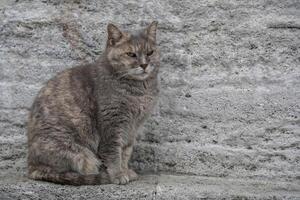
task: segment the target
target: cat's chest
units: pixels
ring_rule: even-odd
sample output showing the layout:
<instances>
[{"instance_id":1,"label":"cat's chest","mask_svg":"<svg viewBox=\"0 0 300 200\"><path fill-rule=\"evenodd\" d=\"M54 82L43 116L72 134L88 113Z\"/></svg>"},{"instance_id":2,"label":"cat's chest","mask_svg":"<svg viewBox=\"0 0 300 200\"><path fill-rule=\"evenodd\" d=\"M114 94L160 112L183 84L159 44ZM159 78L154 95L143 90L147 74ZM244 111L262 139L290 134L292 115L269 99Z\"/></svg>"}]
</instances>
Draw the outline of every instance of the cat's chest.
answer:
<instances>
[{"instance_id":1,"label":"cat's chest","mask_svg":"<svg viewBox=\"0 0 300 200\"><path fill-rule=\"evenodd\" d=\"M112 121L114 124L116 120L122 122L120 125L125 124L130 124L129 128L130 127L135 127L131 125L140 126L149 115L153 109L156 103L158 94L158 90L153 83L142 84L136 85L131 85L127 83L121 84L117 82L114 82L104 86L107 86L103 88L107 89L102 91L99 95L98 101L99 115L99 121Z\"/></svg>"},{"instance_id":2,"label":"cat's chest","mask_svg":"<svg viewBox=\"0 0 300 200\"><path fill-rule=\"evenodd\" d=\"M155 97L151 95L144 95L142 96L128 96L129 108L130 109L134 117L138 120L142 120L150 114L154 107L156 102L156 97Z\"/></svg>"}]
</instances>

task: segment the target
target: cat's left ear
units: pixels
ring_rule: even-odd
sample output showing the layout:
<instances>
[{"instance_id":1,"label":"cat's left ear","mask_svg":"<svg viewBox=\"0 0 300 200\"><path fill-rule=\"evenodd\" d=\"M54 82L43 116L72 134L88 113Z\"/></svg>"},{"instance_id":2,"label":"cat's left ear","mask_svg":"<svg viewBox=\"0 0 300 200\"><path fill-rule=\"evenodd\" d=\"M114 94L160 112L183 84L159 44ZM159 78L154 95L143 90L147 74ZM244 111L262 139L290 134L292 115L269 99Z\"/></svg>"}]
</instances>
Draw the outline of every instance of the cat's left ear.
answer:
<instances>
[{"instance_id":1,"label":"cat's left ear","mask_svg":"<svg viewBox=\"0 0 300 200\"><path fill-rule=\"evenodd\" d=\"M156 40L156 32L158 23L157 21L153 21L146 29L147 30L145 30L148 37L150 39L155 42Z\"/></svg>"}]
</instances>

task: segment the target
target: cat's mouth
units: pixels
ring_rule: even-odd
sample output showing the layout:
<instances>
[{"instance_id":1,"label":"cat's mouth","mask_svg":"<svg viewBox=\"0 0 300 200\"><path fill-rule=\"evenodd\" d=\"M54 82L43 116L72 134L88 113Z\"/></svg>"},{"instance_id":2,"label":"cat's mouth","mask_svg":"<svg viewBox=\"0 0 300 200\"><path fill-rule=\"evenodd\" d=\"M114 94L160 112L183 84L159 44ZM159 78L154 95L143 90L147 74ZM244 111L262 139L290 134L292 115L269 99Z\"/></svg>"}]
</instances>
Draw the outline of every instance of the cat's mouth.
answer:
<instances>
[{"instance_id":1,"label":"cat's mouth","mask_svg":"<svg viewBox=\"0 0 300 200\"><path fill-rule=\"evenodd\" d=\"M149 73L144 71L139 74L129 74L128 77L129 79L133 79L142 81L147 79L149 77Z\"/></svg>"},{"instance_id":2,"label":"cat's mouth","mask_svg":"<svg viewBox=\"0 0 300 200\"><path fill-rule=\"evenodd\" d=\"M124 77L130 79L138 80L142 81L147 79L148 78L152 71L151 67L150 66L145 69L145 70L140 67L133 68L129 70L120 77Z\"/></svg>"}]
</instances>

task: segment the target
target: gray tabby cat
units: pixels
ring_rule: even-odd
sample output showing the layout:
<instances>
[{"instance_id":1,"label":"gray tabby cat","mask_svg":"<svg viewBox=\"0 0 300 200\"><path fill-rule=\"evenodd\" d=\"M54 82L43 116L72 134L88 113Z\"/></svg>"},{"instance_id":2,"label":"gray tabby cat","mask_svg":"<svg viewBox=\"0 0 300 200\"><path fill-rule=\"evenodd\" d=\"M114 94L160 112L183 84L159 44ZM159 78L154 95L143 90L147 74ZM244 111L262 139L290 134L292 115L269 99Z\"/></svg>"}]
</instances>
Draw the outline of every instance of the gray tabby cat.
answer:
<instances>
[{"instance_id":1,"label":"gray tabby cat","mask_svg":"<svg viewBox=\"0 0 300 200\"><path fill-rule=\"evenodd\" d=\"M137 179L137 175L133 170L128 168L128 164L132 151L137 131L149 115L157 100L159 90L157 76L159 68L159 54L156 44L156 36L157 22L152 22L147 28L133 33L119 30L115 25L109 24L107 28L108 36L106 48L103 54L96 63L79 66L63 71L47 82L45 86L41 89L32 106L28 124L28 169L29 177L33 179L73 185L102 184L106 183L125 184L133 180Z\"/></svg>"}]
</instances>

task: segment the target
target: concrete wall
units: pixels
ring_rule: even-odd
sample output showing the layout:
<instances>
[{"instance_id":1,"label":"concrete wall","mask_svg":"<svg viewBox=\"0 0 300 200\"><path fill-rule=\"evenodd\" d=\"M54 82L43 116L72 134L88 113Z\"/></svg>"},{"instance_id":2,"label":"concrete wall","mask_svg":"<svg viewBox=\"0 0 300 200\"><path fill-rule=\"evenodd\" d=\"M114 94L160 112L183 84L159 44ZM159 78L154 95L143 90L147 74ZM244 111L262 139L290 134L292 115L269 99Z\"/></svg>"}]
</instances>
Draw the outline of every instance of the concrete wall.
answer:
<instances>
[{"instance_id":1,"label":"concrete wall","mask_svg":"<svg viewBox=\"0 0 300 200\"><path fill-rule=\"evenodd\" d=\"M27 114L34 97L45 81L58 72L77 64L94 61L104 48L106 36L106 26L109 21L131 28L138 28L154 19L159 21L158 39L162 57L160 102L151 119L147 122L144 132L139 135L132 162L133 166L140 171L161 172L176 174L233 178L262 178L284 181L299 181L300 169L300 2L296 0L264 0L248 1L194 0L180 1L166 0L162 1L152 0L130 1L68 0L63 1L53 0L20 1L0 0L0 176L7 177L13 173L24 174L26 169L26 142L25 131Z\"/></svg>"}]
</instances>

